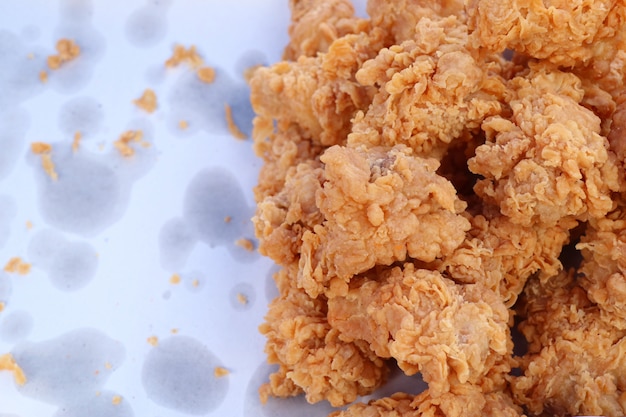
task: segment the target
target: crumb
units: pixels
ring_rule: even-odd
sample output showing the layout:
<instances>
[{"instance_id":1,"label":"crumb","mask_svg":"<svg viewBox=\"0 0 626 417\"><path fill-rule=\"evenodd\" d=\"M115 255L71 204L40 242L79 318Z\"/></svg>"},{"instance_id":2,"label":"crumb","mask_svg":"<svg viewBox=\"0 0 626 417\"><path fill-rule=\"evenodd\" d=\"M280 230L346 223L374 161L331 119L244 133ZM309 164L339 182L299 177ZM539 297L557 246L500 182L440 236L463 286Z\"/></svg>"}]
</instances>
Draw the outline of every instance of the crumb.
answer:
<instances>
[{"instance_id":1,"label":"crumb","mask_svg":"<svg viewBox=\"0 0 626 417\"><path fill-rule=\"evenodd\" d=\"M224 218L224 222L226 223L230 223L232 219L232 217L231 216L227 216Z\"/></svg>"},{"instance_id":2,"label":"crumb","mask_svg":"<svg viewBox=\"0 0 626 417\"><path fill-rule=\"evenodd\" d=\"M179 331L180 330L176 328L172 328L170 332L173 334L177 334Z\"/></svg>"},{"instance_id":3,"label":"crumb","mask_svg":"<svg viewBox=\"0 0 626 417\"><path fill-rule=\"evenodd\" d=\"M199 280L195 279L192 282L192 286L197 288L199 285Z\"/></svg>"},{"instance_id":4,"label":"crumb","mask_svg":"<svg viewBox=\"0 0 626 417\"><path fill-rule=\"evenodd\" d=\"M55 181L58 179L58 175L55 170L55 166L53 162L50 154L42 154L41 157L42 166L47 175L53 180Z\"/></svg>"},{"instance_id":5,"label":"crumb","mask_svg":"<svg viewBox=\"0 0 626 417\"><path fill-rule=\"evenodd\" d=\"M237 293L237 300L240 304L245 305L249 304L248 303L248 297L241 293Z\"/></svg>"},{"instance_id":6,"label":"crumb","mask_svg":"<svg viewBox=\"0 0 626 417\"><path fill-rule=\"evenodd\" d=\"M82 139L82 135L81 132L77 131L74 135L72 146L72 150L73 152L77 152L79 148L81 139Z\"/></svg>"},{"instance_id":7,"label":"crumb","mask_svg":"<svg viewBox=\"0 0 626 417\"><path fill-rule=\"evenodd\" d=\"M26 58L30 60L34 59L35 56L34 53L30 52L32 53L28 53L26 57L28 57Z\"/></svg>"},{"instance_id":8,"label":"crumb","mask_svg":"<svg viewBox=\"0 0 626 417\"><path fill-rule=\"evenodd\" d=\"M41 70L39 74L39 79L41 83L46 83L48 80L48 74L45 70Z\"/></svg>"},{"instance_id":9,"label":"crumb","mask_svg":"<svg viewBox=\"0 0 626 417\"><path fill-rule=\"evenodd\" d=\"M76 58L80 53L80 49L78 45L72 40L68 39L60 39L56 45L57 55L50 55L47 60L47 64L50 69L55 70L59 68L63 64Z\"/></svg>"},{"instance_id":10,"label":"crumb","mask_svg":"<svg viewBox=\"0 0 626 417\"><path fill-rule=\"evenodd\" d=\"M101 394L101 392L100 391L96 391L95 395L98 396L102 395Z\"/></svg>"},{"instance_id":11,"label":"crumb","mask_svg":"<svg viewBox=\"0 0 626 417\"><path fill-rule=\"evenodd\" d=\"M55 170L55 167L50 154L52 150L52 146L50 144L42 142L35 142L31 143L31 152L35 154L41 156L42 167L49 177L56 181L58 179L58 175Z\"/></svg>"},{"instance_id":12,"label":"crumb","mask_svg":"<svg viewBox=\"0 0 626 417\"><path fill-rule=\"evenodd\" d=\"M4 311L5 307L5 303L4 302L0 302L0 312Z\"/></svg>"},{"instance_id":13,"label":"crumb","mask_svg":"<svg viewBox=\"0 0 626 417\"><path fill-rule=\"evenodd\" d=\"M30 264L25 262L19 257L12 257L7 263L4 268L4 271L10 273L16 273L20 275L26 275L30 272L31 266Z\"/></svg>"},{"instance_id":14,"label":"crumb","mask_svg":"<svg viewBox=\"0 0 626 417\"><path fill-rule=\"evenodd\" d=\"M254 249L254 245L252 241L252 240L245 238L240 238L242 239L238 239L235 243L236 245L241 247L248 251L253 251Z\"/></svg>"},{"instance_id":15,"label":"crumb","mask_svg":"<svg viewBox=\"0 0 626 417\"><path fill-rule=\"evenodd\" d=\"M122 401L122 397L117 395L112 397L112 404L115 405L119 405Z\"/></svg>"},{"instance_id":16,"label":"crumb","mask_svg":"<svg viewBox=\"0 0 626 417\"><path fill-rule=\"evenodd\" d=\"M232 111L231 107L226 103L224 106L225 109L226 119L230 133L236 138L242 140L247 139L247 135L244 134L235 123L232 117Z\"/></svg>"},{"instance_id":17,"label":"crumb","mask_svg":"<svg viewBox=\"0 0 626 417\"><path fill-rule=\"evenodd\" d=\"M208 84L212 83L215 79L215 71L213 68L209 67L203 67L197 70L197 75L199 79L203 82Z\"/></svg>"},{"instance_id":18,"label":"crumb","mask_svg":"<svg viewBox=\"0 0 626 417\"><path fill-rule=\"evenodd\" d=\"M138 143L143 145L143 132L140 130L132 131L134 130L128 130L121 135L118 140L114 142L114 146L118 149L119 153L124 157L128 157L133 156L135 152L134 148L129 145L132 143Z\"/></svg>"},{"instance_id":19,"label":"crumb","mask_svg":"<svg viewBox=\"0 0 626 417\"><path fill-rule=\"evenodd\" d=\"M12 372L14 377L15 382L22 387L26 383L26 379L25 375L23 371L15 361L14 357L9 353L0 356L0 371L4 370Z\"/></svg>"},{"instance_id":20,"label":"crumb","mask_svg":"<svg viewBox=\"0 0 626 417\"><path fill-rule=\"evenodd\" d=\"M34 142L32 143L31 144L31 150L33 154L40 155L48 153L50 153L53 147L49 144L44 142Z\"/></svg>"},{"instance_id":21,"label":"crumb","mask_svg":"<svg viewBox=\"0 0 626 417\"><path fill-rule=\"evenodd\" d=\"M26 228L29 230L31 230L33 227L33 223L31 221L27 220L25 224Z\"/></svg>"},{"instance_id":22,"label":"crumb","mask_svg":"<svg viewBox=\"0 0 626 417\"><path fill-rule=\"evenodd\" d=\"M158 344L158 337L156 336L151 336L147 338L147 342L151 345L153 346L157 346Z\"/></svg>"},{"instance_id":23,"label":"crumb","mask_svg":"<svg viewBox=\"0 0 626 417\"><path fill-rule=\"evenodd\" d=\"M174 49L173 55L165 62L165 66L169 68L176 67L182 63L187 63L190 67L194 68L198 68L203 64L203 60L198 54L195 46L192 46L187 49L181 45L176 45Z\"/></svg>"},{"instance_id":24,"label":"crumb","mask_svg":"<svg viewBox=\"0 0 626 417\"><path fill-rule=\"evenodd\" d=\"M178 126L181 130L185 130L187 129L189 125L187 121L185 120L181 120L180 122L179 120Z\"/></svg>"},{"instance_id":25,"label":"crumb","mask_svg":"<svg viewBox=\"0 0 626 417\"><path fill-rule=\"evenodd\" d=\"M223 367L218 366L214 368L214 375L216 378L220 378L229 375L230 371L227 369Z\"/></svg>"},{"instance_id":26,"label":"crumb","mask_svg":"<svg viewBox=\"0 0 626 417\"><path fill-rule=\"evenodd\" d=\"M181 282L181 278L179 274L173 274L170 278L169 282L174 285L176 285L180 283Z\"/></svg>"},{"instance_id":27,"label":"crumb","mask_svg":"<svg viewBox=\"0 0 626 417\"><path fill-rule=\"evenodd\" d=\"M138 107L149 113L153 113L157 107L157 98L155 92L151 89L147 88L143 93L141 97L132 102Z\"/></svg>"},{"instance_id":28,"label":"crumb","mask_svg":"<svg viewBox=\"0 0 626 417\"><path fill-rule=\"evenodd\" d=\"M104 365L106 369L110 369L108 370L112 369L112 367L111 363L107 362Z\"/></svg>"}]
</instances>

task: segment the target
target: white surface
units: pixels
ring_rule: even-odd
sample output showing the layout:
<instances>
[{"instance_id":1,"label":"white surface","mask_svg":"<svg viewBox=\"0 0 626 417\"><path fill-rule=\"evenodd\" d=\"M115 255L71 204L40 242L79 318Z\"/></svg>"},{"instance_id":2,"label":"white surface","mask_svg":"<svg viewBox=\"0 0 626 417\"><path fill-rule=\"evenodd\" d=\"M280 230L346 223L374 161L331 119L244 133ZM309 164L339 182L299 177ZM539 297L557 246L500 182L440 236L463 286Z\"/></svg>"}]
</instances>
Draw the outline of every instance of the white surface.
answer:
<instances>
[{"instance_id":1,"label":"white surface","mask_svg":"<svg viewBox=\"0 0 626 417\"><path fill-rule=\"evenodd\" d=\"M230 226L244 237L251 237L252 229L242 215L254 205L252 190L261 161L252 155L251 140L237 141L227 132L222 103L230 100L241 128L249 133L251 116L241 73L249 64L277 62L287 40L288 8L284 0L197 1L1 0L0 9L0 267L16 255L33 265L28 276L0 273L0 301L7 303L0 315L0 353L11 352L24 363L29 381L24 387L15 386L11 373L0 371L0 416L128 416L155 417L197 415L243 416L326 415L326 406L313 406L301 412L302 399L259 407L256 391L268 372L262 350L264 341L257 328L274 293L270 262L218 238L211 248L206 235L184 236L162 247L164 228L184 232L185 206L207 197L202 208L238 197L222 189L209 196L188 191L193 179L202 174L205 182L219 175L234 174L242 202ZM196 47L207 63L219 69L215 85L200 86L187 66L166 71L163 65L176 43ZM70 36L84 49L79 59L50 74L49 82L42 84L38 77L58 38ZM112 144L124 130L141 127L152 145L126 160L118 156ZM39 159L30 153L30 142L51 142L60 181L54 183L43 174ZM149 115L131 104L147 87L157 91L159 110ZM75 155L69 150L75 130L83 132L81 147ZM229 369L229 375L216 381L210 371L215 364ZM79 190L89 190L98 203L75 197ZM175 125L182 117L190 121L190 128L182 133ZM181 274L182 282L176 286L168 282L173 273ZM158 368L158 360L171 361L171 371ZM236 301L238 292L249 297L247 306ZM146 342L151 335L160 338L157 348ZM114 394L123 397L120 405L111 405ZM187 214L187 226L193 231L193 214ZM166 356L170 347L180 356ZM197 399L209 397L208 406ZM195 377L194 370L209 371ZM168 381L184 385L172 388ZM89 171L100 166L100 174Z\"/></svg>"}]
</instances>

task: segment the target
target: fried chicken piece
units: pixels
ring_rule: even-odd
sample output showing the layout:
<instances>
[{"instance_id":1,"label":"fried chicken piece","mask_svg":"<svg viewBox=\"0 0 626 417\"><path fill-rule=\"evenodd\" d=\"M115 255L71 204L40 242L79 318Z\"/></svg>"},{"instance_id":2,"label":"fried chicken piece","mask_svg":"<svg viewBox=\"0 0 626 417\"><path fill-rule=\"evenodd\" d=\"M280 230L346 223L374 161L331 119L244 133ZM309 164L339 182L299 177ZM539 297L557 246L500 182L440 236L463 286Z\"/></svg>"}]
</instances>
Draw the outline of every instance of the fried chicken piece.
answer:
<instances>
[{"instance_id":1,"label":"fried chicken piece","mask_svg":"<svg viewBox=\"0 0 626 417\"><path fill-rule=\"evenodd\" d=\"M288 266L298 263L303 232L311 230L322 223L323 217L316 203L316 194L321 190L324 179L322 164L314 159L299 164L292 169L288 175L283 189L274 196L269 196L258 203L256 213L252 220L255 227L255 233L260 242L258 250L262 254L271 258L279 265Z\"/></svg>"},{"instance_id":2,"label":"fried chicken piece","mask_svg":"<svg viewBox=\"0 0 626 417\"><path fill-rule=\"evenodd\" d=\"M470 223L461 215L466 205L457 197L453 184L435 173L438 161L414 156L409 148L399 145L392 148L363 148L331 147L320 157L325 166L323 188L317 194L316 203L324 217L324 223L302 233L299 284L312 298L323 292L329 297L345 294L349 280L355 275L368 270L377 265L389 265L408 257L429 262L451 253L463 240Z\"/></svg>"},{"instance_id":3,"label":"fried chicken piece","mask_svg":"<svg viewBox=\"0 0 626 417\"><path fill-rule=\"evenodd\" d=\"M529 351L521 360L522 376L512 378L512 388L515 399L527 408L530 413L537 415L543 413L556 416L585 415L623 416L626 412L626 362L622 359L626 348L626 331L617 329L601 319L601 312L587 297L584 290L575 280L573 269L543 283L537 279L530 280L525 291L526 302L520 312L524 320L518 327L529 342Z\"/></svg>"},{"instance_id":4,"label":"fried chicken piece","mask_svg":"<svg viewBox=\"0 0 626 417\"><path fill-rule=\"evenodd\" d=\"M475 191L484 201L499 206L502 213L519 225L529 226L541 223L552 225L567 217L583 220L602 217L613 208L610 192L619 190L618 171L614 154L608 150L609 145L607 139L600 135L600 119L589 110L579 104L583 97L580 80L572 74L563 72L544 65L531 63L530 70L526 77L519 76L510 81L511 95L509 103L513 113L510 119L497 116L486 119L482 127L487 137L487 142L476 149L476 155L467 162L471 171L484 177L475 185Z\"/></svg>"},{"instance_id":5,"label":"fried chicken piece","mask_svg":"<svg viewBox=\"0 0 626 417\"><path fill-rule=\"evenodd\" d=\"M283 56L285 60L295 61L301 56L315 57L319 52L327 52L331 44L337 39L349 34L362 32L369 28L368 20L359 19L354 16L354 8L350 0L290 0L289 5L291 12L291 24L289 28L290 43L285 49Z\"/></svg>"},{"instance_id":6,"label":"fried chicken piece","mask_svg":"<svg viewBox=\"0 0 626 417\"><path fill-rule=\"evenodd\" d=\"M605 218L590 222L583 237L577 247L582 253L583 259L580 270L581 275L580 285L587 290L589 299L598 305L601 317L616 327L626 331L626 215L623 207L610 214Z\"/></svg>"},{"instance_id":7,"label":"fried chicken piece","mask_svg":"<svg viewBox=\"0 0 626 417\"><path fill-rule=\"evenodd\" d=\"M342 341L337 330L330 327L326 317L327 304L322 297L313 300L303 291L294 287L295 278L293 270L282 269L275 277L280 294L270 305L265 322L260 327L260 331L267 337L266 350L269 364L279 364L279 370L270 376L270 382L262 386L260 390L261 398L266 400L269 394L282 397L297 395L304 392L310 404L326 399L334 406L340 406L352 402L360 395L369 394L385 380L387 369L383 361L370 350L366 343L360 342L351 343Z\"/></svg>"},{"instance_id":8,"label":"fried chicken piece","mask_svg":"<svg viewBox=\"0 0 626 417\"><path fill-rule=\"evenodd\" d=\"M261 202L264 198L278 194L283 189L287 175L299 164L315 160L319 160L319 156L324 148L320 145L316 145L302 131L296 124L285 121L274 124L272 120L259 118L254 118L253 135L256 139L253 146L256 154L264 160L264 164L260 169L258 181L254 191L256 201Z\"/></svg>"},{"instance_id":9,"label":"fried chicken piece","mask_svg":"<svg viewBox=\"0 0 626 417\"><path fill-rule=\"evenodd\" d=\"M350 144L366 144L370 146L405 144L411 147L418 155L441 159L451 141L467 132L478 131L481 123L486 117L501 114L500 98L504 95L504 82L498 75L502 62L498 60L478 59L477 54L467 49L467 28L454 16L433 20L424 17L417 23L415 38L381 50L376 58L366 61L356 75L356 79L364 86L376 86L378 90L367 112L359 111L354 118L352 131L348 140Z\"/></svg>"},{"instance_id":10,"label":"fried chicken piece","mask_svg":"<svg viewBox=\"0 0 626 417\"><path fill-rule=\"evenodd\" d=\"M581 62L586 62L595 56L606 55L606 48L612 44L625 23L626 3L622 0L587 0L572 2L565 0L547 0L543 1L519 0L504 2L496 0L469 0L467 4L468 25L472 31L471 42L475 48L484 47L496 52L501 52L508 48L538 59L543 59L559 66L571 67Z\"/></svg>"},{"instance_id":11,"label":"fried chicken piece","mask_svg":"<svg viewBox=\"0 0 626 417\"><path fill-rule=\"evenodd\" d=\"M332 413L327 417L407 417L411 416L434 417L518 417L523 415L520 407L515 405L511 397L504 392L496 392L485 394L477 387L469 384L457 385L449 392L433 398L430 389L414 397L403 393L398 393L386 398L371 401L367 404L357 403L351 406L346 410Z\"/></svg>"},{"instance_id":12,"label":"fried chicken piece","mask_svg":"<svg viewBox=\"0 0 626 417\"><path fill-rule=\"evenodd\" d=\"M371 87L361 85L354 79L354 75L364 61L374 56L380 48L377 44L381 42L379 30L371 32L347 35L333 42L326 53L321 53L314 57L301 57L296 61L291 62L284 61L269 67L261 67L255 70L250 80L252 106L257 116L263 119L296 123L313 142L325 146L344 143L351 127L351 120L357 110L365 109L371 102L373 91ZM263 136L254 136L257 141L265 140Z\"/></svg>"},{"instance_id":13,"label":"fried chicken piece","mask_svg":"<svg viewBox=\"0 0 626 417\"><path fill-rule=\"evenodd\" d=\"M437 269L459 283L479 283L498 293L506 307L513 307L527 280L533 274L538 273L543 279L557 275L562 268L559 258L564 245L569 242L569 230L576 226L576 221L565 219L552 226L538 225L527 227L517 224L490 207L485 207L483 213L468 217L472 226L465 240L455 251L440 262Z\"/></svg>"},{"instance_id":14,"label":"fried chicken piece","mask_svg":"<svg viewBox=\"0 0 626 417\"><path fill-rule=\"evenodd\" d=\"M416 28L421 19L426 18L436 19L442 17L453 15L464 21L464 5L462 0L424 0L420 1L402 0L369 0L367 4L367 12L371 18L371 22L374 27L384 28L389 35L388 46L395 44L399 44L407 40L414 39L418 36Z\"/></svg>"},{"instance_id":15,"label":"fried chicken piece","mask_svg":"<svg viewBox=\"0 0 626 417\"><path fill-rule=\"evenodd\" d=\"M333 297L328 302L328 320L332 327L340 331L340 339L349 342L365 340L379 357L396 359L399 367L408 375L420 372L434 397L444 394L453 386L466 383L477 384L487 393L504 386L504 375L511 370L510 356L513 346L508 327L509 312L496 293L478 284L459 285L435 271L416 268L412 263L406 263L402 268L398 267L377 271L373 277L356 277L351 281L349 293L344 297Z\"/></svg>"}]
</instances>

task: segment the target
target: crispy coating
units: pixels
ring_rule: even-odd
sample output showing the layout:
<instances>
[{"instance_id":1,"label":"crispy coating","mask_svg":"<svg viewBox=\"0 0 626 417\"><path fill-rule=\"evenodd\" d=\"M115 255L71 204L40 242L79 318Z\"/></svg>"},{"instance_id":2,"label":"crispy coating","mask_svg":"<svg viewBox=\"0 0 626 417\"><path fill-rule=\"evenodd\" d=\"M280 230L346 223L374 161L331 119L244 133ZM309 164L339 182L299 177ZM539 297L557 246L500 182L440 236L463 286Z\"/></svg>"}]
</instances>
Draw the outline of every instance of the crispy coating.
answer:
<instances>
[{"instance_id":1,"label":"crispy coating","mask_svg":"<svg viewBox=\"0 0 626 417\"><path fill-rule=\"evenodd\" d=\"M342 341L337 330L330 327L326 318L327 304L322 298L312 299L303 291L295 287L293 273L285 268L274 276L281 294L270 304L265 323L260 326L260 331L267 337L266 350L269 364L279 364L279 370L271 375L269 383L262 386L260 391L262 399L267 399L267 395L290 396L304 392L308 401L312 403L326 399L334 406L340 406L352 402L360 395L369 394L383 382L387 373L384 362L373 353L364 342L351 343Z\"/></svg>"},{"instance_id":2,"label":"crispy coating","mask_svg":"<svg viewBox=\"0 0 626 417\"><path fill-rule=\"evenodd\" d=\"M354 17L354 8L350 0L330 0L326 1L316 0L290 0L289 5L291 12L291 24L289 28L290 43L285 49L283 56L284 60L296 60L301 56L315 57L319 52L327 52L330 46L334 41L347 35L364 31L369 25L367 20Z\"/></svg>"},{"instance_id":3,"label":"crispy coating","mask_svg":"<svg viewBox=\"0 0 626 417\"><path fill-rule=\"evenodd\" d=\"M464 242L438 265L438 269L460 283L479 283L497 292L507 307L513 307L529 276L536 273L545 278L556 275L560 272L562 265L559 259L563 246L569 242L569 230L576 226L576 221L562 221L554 226L536 225L532 228L519 225L492 209L486 209L483 213L469 217L472 226Z\"/></svg>"},{"instance_id":4,"label":"crispy coating","mask_svg":"<svg viewBox=\"0 0 626 417\"><path fill-rule=\"evenodd\" d=\"M352 280L348 294L344 297L336 297L328 300L328 320L332 326L341 332L341 339L350 342L360 340L366 341L377 355L383 358L393 357L404 372L409 375L421 372L423 378L428 384L433 396L439 396L449 391L452 385L469 383L480 385L487 393L504 385L503 375L510 370L509 358L513 346L509 332L509 313L497 294L478 284L458 285L435 271L415 268L413 264L405 264L402 268L396 267L378 272L374 278L364 277Z\"/></svg>"},{"instance_id":5,"label":"crispy coating","mask_svg":"<svg viewBox=\"0 0 626 417\"><path fill-rule=\"evenodd\" d=\"M605 49L614 42L625 19L626 3L622 0L586 0L578 1L556 0L541 1L527 0L517 0L506 2L495 0L469 0L466 7L469 25L473 32L471 40L475 47L484 47L499 52L508 48L532 57L545 60L557 65L571 67L580 62L585 62L598 55L606 55Z\"/></svg>"},{"instance_id":6,"label":"crispy coating","mask_svg":"<svg viewBox=\"0 0 626 417\"><path fill-rule=\"evenodd\" d=\"M487 142L476 149L476 155L467 162L471 171L484 177L475 185L475 191L483 200L499 206L502 213L516 223L526 226L542 223L551 225L566 217L582 220L601 217L614 208L610 193L619 189L618 171L614 154L608 150L608 139L600 135L600 119L589 110L579 104L583 97L579 79L572 74L563 72L541 65L533 65L526 77L519 76L510 81L511 88L509 104L513 112L510 119L499 116L489 118L482 124L487 136Z\"/></svg>"},{"instance_id":7,"label":"crispy coating","mask_svg":"<svg viewBox=\"0 0 626 417\"><path fill-rule=\"evenodd\" d=\"M451 141L467 132L477 131L485 117L501 114L500 99L504 92L504 83L497 73L502 70L500 61L478 60L477 54L467 49L467 28L454 16L433 20L424 17L417 24L415 38L381 50L375 58L365 62L356 75L357 82L367 86L377 86L378 90L367 112L357 112L349 139L350 144L366 144L370 146L404 144L409 146L419 155L441 159Z\"/></svg>"},{"instance_id":8,"label":"crispy coating","mask_svg":"<svg viewBox=\"0 0 626 417\"><path fill-rule=\"evenodd\" d=\"M487 417L491 416L516 417L523 415L520 407L514 404L511 398L505 392L496 392L485 394L476 386L465 384L456 387L451 391L435 398L429 390L414 397L403 393L398 393L388 397L372 401L367 404L359 403L350 406L346 411L332 413L328 417L406 417L410 416L433 417Z\"/></svg>"},{"instance_id":9,"label":"crispy coating","mask_svg":"<svg viewBox=\"0 0 626 417\"><path fill-rule=\"evenodd\" d=\"M363 62L373 56L378 50L376 46L379 41L374 30L372 34L366 33L348 35L334 42L325 53L321 53L314 57L301 56L297 61L283 61L270 67L261 67L255 70L250 80L251 94L251 102L258 118L280 121L287 120L296 123L313 142L325 146L344 143L351 127L351 120L357 110L365 109L371 103L372 89L357 82L354 78L355 73ZM264 136L258 135L255 140L264 140Z\"/></svg>"},{"instance_id":10,"label":"crispy coating","mask_svg":"<svg viewBox=\"0 0 626 417\"><path fill-rule=\"evenodd\" d=\"M590 222L583 237L577 247L581 251L583 259L580 271L582 275L580 285L587 290L588 297L599 306L601 317L615 327L626 330L626 215L621 208L605 218Z\"/></svg>"},{"instance_id":11,"label":"crispy coating","mask_svg":"<svg viewBox=\"0 0 626 417\"><path fill-rule=\"evenodd\" d=\"M325 164L323 188L317 193L316 202L324 218L323 223L302 234L299 283L313 298L324 291L330 297L345 293L350 278L377 265L389 265L397 261L403 261L408 257L429 262L451 253L463 240L470 224L461 214L466 204L459 200L451 183L435 173L438 161L414 156L409 148L402 146L391 148L357 148L337 147L329 148L320 159Z\"/></svg>"},{"instance_id":12,"label":"crispy coating","mask_svg":"<svg viewBox=\"0 0 626 417\"><path fill-rule=\"evenodd\" d=\"M516 399L535 415L543 413L556 416L577 415L623 416L626 411L626 362L623 358L626 353L626 331L617 329L601 319L601 311L587 297L583 288L579 287L572 270L542 284L540 280L531 280L525 291L525 306L520 311L524 319L519 328L529 342L528 352L521 360L522 375L513 379L512 389Z\"/></svg>"}]
</instances>

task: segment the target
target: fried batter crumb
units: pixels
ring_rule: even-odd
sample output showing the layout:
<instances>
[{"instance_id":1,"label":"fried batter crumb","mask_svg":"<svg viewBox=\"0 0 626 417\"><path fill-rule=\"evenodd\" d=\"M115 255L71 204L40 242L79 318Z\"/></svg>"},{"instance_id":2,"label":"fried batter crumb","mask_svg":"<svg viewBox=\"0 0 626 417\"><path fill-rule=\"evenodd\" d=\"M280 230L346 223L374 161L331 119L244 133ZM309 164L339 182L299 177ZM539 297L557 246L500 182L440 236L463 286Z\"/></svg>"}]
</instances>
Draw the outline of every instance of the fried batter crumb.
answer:
<instances>
[{"instance_id":1,"label":"fried batter crumb","mask_svg":"<svg viewBox=\"0 0 626 417\"><path fill-rule=\"evenodd\" d=\"M245 295L241 293L237 293L236 297L238 302L243 305L247 305L248 303L248 297Z\"/></svg>"},{"instance_id":2,"label":"fried batter crumb","mask_svg":"<svg viewBox=\"0 0 626 417\"><path fill-rule=\"evenodd\" d=\"M153 346L157 346L158 344L158 337L156 336L151 336L147 338L147 342L151 345Z\"/></svg>"},{"instance_id":3,"label":"fried batter crumb","mask_svg":"<svg viewBox=\"0 0 626 417\"><path fill-rule=\"evenodd\" d=\"M170 284L176 285L180 283L181 282L181 278L179 274L173 274L170 278L169 283L170 281Z\"/></svg>"},{"instance_id":4,"label":"fried batter crumb","mask_svg":"<svg viewBox=\"0 0 626 417\"><path fill-rule=\"evenodd\" d=\"M250 252L254 250L254 244L250 239L244 238L239 238L235 243L236 245L241 247Z\"/></svg>"},{"instance_id":5,"label":"fried batter crumb","mask_svg":"<svg viewBox=\"0 0 626 417\"><path fill-rule=\"evenodd\" d=\"M75 132L72 144L72 150L74 153L78 151L80 144L81 138L82 140L82 135L80 131L76 131L78 132Z\"/></svg>"},{"instance_id":6,"label":"fried batter crumb","mask_svg":"<svg viewBox=\"0 0 626 417\"><path fill-rule=\"evenodd\" d=\"M118 395L116 395L112 397L112 404L115 405L119 405L122 401L122 397Z\"/></svg>"},{"instance_id":7,"label":"fried batter crumb","mask_svg":"<svg viewBox=\"0 0 626 417\"><path fill-rule=\"evenodd\" d=\"M179 129L184 130L186 130L189 126L188 122L185 120L180 120L178 124Z\"/></svg>"},{"instance_id":8,"label":"fried batter crumb","mask_svg":"<svg viewBox=\"0 0 626 417\"><path fill-rule=\"evenodd\" d=\"M224 218L224 222L226 223L230 223L232 221L232 217L231 216L227 216Z\"/></svg>"},{"instance_id":9,"label":"fried batter crumb","mask_svg":"<svg viewBox=\"0 0 626 417\"><path fill-rule=\"evenodd\" d=\"M169 68L173 68L183 63L187 64L192 68L196 68L200 67L203 63L203 59L199 55L196 50L195 44L191 46L187 49L181 45L175 45L174 49L173 54L170 58L165 61L165 66Z\"/></svg>"},{"instance_id":10,"label":"fried batter crumb","mask_svg":"<svg viewBox=\"0 0 626 417\"><path fill-rule=\"evenodd\" d=\"M4 311L5 307L5 303L4 302L0 302L0 312Z\"/></svg>"},{"instance_id":11,"label":"fried batter crumb","mask_svg":"<svg viewBox=\"0 0 626 417\"><path fill-rule=\"evenodd\" d=\"M16 273L20 275L26 275L30 272L31 268L31 264L25 262L19 257L12 257L7 263L4 268L4 271L10 273Z\"/></svg>"},{"instance_id":12,"label":"fried batter crumb","mask_svg":"<svg viewBox=\"0 0 626 417\"><path fill-rule=\"evenodd\" d=\"M73 40L69 39L60 39L56 45L57 55L50 55L47 59L47 64L50 69L55 70L61 67L64 63L72 60L76 58L80 53L80 48Z\"/></svg>"},{"instance_id":13,"label":"fried batter crumb","mask_svg":"<svg viewBox=\"0 0 626 417\"><path fill-rule=\"evenodd\" d=\"M170 332L173 334L177 334L179 331L179 329L177 328L172 328Z\"/></svg>"},{"instance_id":14,"label":"fried batter crumb","mask_svg":"<svg viewBox=\"0 0 626 417\"><path fill-rule=\"evenodd\" d=\"M199 286L199 281L198 279L194 279L192 282L192 286L196 288Z\"/></svg>"},{"instance_id":15,"label":"fried batter crumb","mask_svg":"<svg viewBox=\"0 0 626 417\"><path fill-rule=\"evenodd\" d=\"M29 220L27 220L25 224L26 229L31 230L33 227L33 223Z\"/></svg>"},{"instance_id":16,"label":"fried batter crumb","mask_svg":"<svg viewBox=\"0 0 626 417\"><path fill-rule=\"evenodd\" d=\"M209 84L214 82L215 78L215 71L213 68L209 67L202 67L198 69L196 73L199 79L203 82Z\"/></svg>"},{"instance_id":17,"label":"fried batter crumb","mask_svg":"<svg viewBox=\"0 0 626 417\"><path fill-rule=\"evenodd\" d=\"M23 371L16 362L12 355L9 353L4 354L0 356L0 371L5 370L13 373L14 380L18 385L23 386L27 380L25 375Z\"/></svg>"},{"instance_id":18,"label":"fried batter crumb","mask_svg":"<svg viewBox=\"0 0 626 417\"><path fill-rule=\"evenodd\" d=\"M243 133L235 123L232 116L232 111L231 107L227 104L224 105L225 111L226 119L228 126L229 131L233 137L240 140L247 139L247 135Z\"/></svg>"},{"instance_id":19,"label":"fried batter crumb","mask_svg":"<svg viewBox=\"0 0 626 417\"><path fill-rule=\"evenodd\" d=\"M218 366L214 368L214 375L216 378L220 378L226 376L230 374L230 371L227 369L223 367Z\"/></svg>"},{"instance_id":20,"label":"fried batter crumb","mask_svg":"<svg viewBox=\"0 0 626 417\"><path fill-rule=\"evenodd\" d=\"M40 155L51 152L52 148L53 147L49 144L44 142L35 142L31 143L31 150L33 154Z\"/></svg>"},{"instance_id":21,"label":"fried batter crumb","mask_svg":"<svg viewBox=\"0 0 626 417\"><path fill-rule=\"evenodd\" d=\"M105 366L105 368L109 370L112 369L112 364L108 362L106 362L104 366Z\"/></svg>"},{"instance_id":22,"label":"fried batter crumb","mask_svg":"<svg viewBox=\"0 0 626 417\"><path fill-rule=\"evenodd\" d=\"M117 149L120 154L124 157L128 157L133 156L135 152L134 148L129 145L132 143L136 143L141 145L145 147L143 139L143 132L140 130L128 130L121 135L118 140L114 142L114 145Z\"/></svg>"},{"instance_id":23,"label":"fried batter crumb","mask_svg":"<svg viewBox=\"0 0 626 417\"><path fill-rule=\"evenodd\" d=\"M41 83L46 83L48 80L48 73L44 70L43 70L39 72L39 79Z\"/></svg>"},{"instance_id":24,"label":"fried batter crumb","mask_svg":"<svg viewBox=\"0 0 626 417\"><path fill-rule=\"evenodd\" d=\"M155 92L151 89L147 88L145 90L140 98L133 100L133 103L138 107L149 113L153 113L157 107L157 97Z\"/></svg>"}]
</instances>

